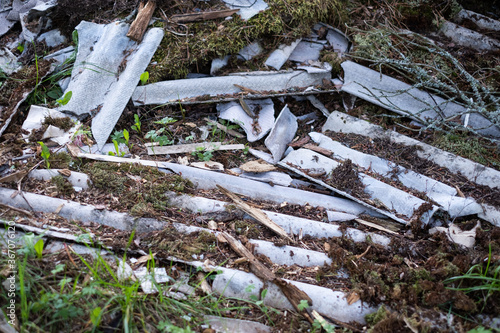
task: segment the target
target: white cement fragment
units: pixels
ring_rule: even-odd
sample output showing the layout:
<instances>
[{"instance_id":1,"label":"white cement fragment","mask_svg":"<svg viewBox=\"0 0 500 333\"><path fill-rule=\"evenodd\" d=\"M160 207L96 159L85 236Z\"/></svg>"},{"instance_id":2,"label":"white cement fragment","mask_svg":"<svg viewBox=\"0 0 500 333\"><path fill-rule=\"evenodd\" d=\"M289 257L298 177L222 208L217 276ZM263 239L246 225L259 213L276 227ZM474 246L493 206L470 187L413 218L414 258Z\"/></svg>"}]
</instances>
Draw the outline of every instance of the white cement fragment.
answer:
<instances>
[{"instance_id":1,"label":"white cement fragment","mask_svg":"<svg viewBox=\"0 0 500 333\"><path fill-rule=\"evenodd\" d=\"M333 262L325 253L289 246L283 246L279 247L270 242L258 240L249 240L250 243L255 245L254 250L254 254L262 254L267 256L274 264L292 266L293 264L304 267L308 267L329 265Z\"/></svg>"},{"instance_id":2,"label":"white cement fragment","mask_svg":"<svg viewBox=\"0 0 500 333\"><path fill-rule=\"evenodd\" d=\"M341 58L345 53L349 52L349 41L345 34L344 34L340 31L334 28L333 29L329 29L326 38L331 46L332 46L334 51L338 53Z\"/></svg>"},{"instance_id":3,"label":"white cement fragment","mask_svg":"<svg viewBox=\"0 0 500 333\"><path fill-rule=\"evenodd\" d=\"M452 22L444 21L441 25L440 33L449 38L454 42L459 45L467 47L472 48L480 52L490 51L495 51L500 49L500 41L490 37L484 35L478 32L462 27Z\"/></svg>"},{"instance_id":4,"label":"white cement fragment","mask_svg":"<svg viewBox=\"0 0 500 333\"><path fill-rule=\"evenodd\" d=\"M302 39L297 39L289 45L285 44L280 45L276 50L272 52L265 62L265 66L266 65L274 68L279 71L282 66L288 59L294 50L298 45Z\"/></svg>"},{"instance_id":5,"label":"white cement fragment","mask_svg":"<svg viewBox=\"0 0 500 333\"><path fill-rule=\"evenodd\" d=\"M267 9L268 7L267 3L263 0L224 0L224 4L231 9L239 9L238 13L243 20L247 20L258 14L259 12Z\"/></svg>"},{"instance_id":6,"label":"white cement fragment","mask_svg":"<svg viewBox=\"0 0 500 333\"><path fill-rule=\"evenodd\" d=\"M272 220L286 231L296 235L302 234L304 236L309 236L315 238L324 238L342 237L342 232L340 226L336 224L325 223L321 222L279 213L272 212L263 210L263 212ZM229 203L201 197L193 197L186 195L178 195L172 192L167 194L172 205L192 211L194 213L204 213L224 211ZM366 233L354 228L347 228L345 232L347 237L352 239L355 242L365 242L368 235L373 242L388 248L390 241L388 237L374 233ZM353 216L351 219L359 217L355 215L344 214L343 216ZM334 212L338 214L343 213Z\"/></svg>"},{"instance_id":7,"label":"white cement fragment","mask_svg":"<svg viewBox=\"0 0 500 333\"><path fill-rule=\"evenodd\" d=\"M312 300L313 304L310 309L315 310L322 315L328 317L345 322L349 322L354 321L363 324L365 323L365 316L376 311L376 309L368 306L360 301L358 301L350 305L347 302L347 295L340 291L336 291L326 288L293 281L284 280L294 285L307 294ZM214 291L219 294L229 297L248 299L252 296L259 298L261 289L266 288L262 282L253 274L225 268L214 267L214 270L222 270L221 274L216 275L212 286ZM268 282L267 287L268 291L266 296L263 300L264 305L282 309L293 310L293 307L277 286L273 283Z\"/></svg>"},{"instance_id":8,"label":"white cement fragment","mask_svg":"<svg viewBox=\"0 0 500 333\"><path fill-rule=\"evenodd\" d=\"M247 61L260 54L263 50L259 43L260 42L255 42L246 46L239 51L237 56L238 58L239 59Z\"/></svg>"},{"instance_id":9,"label":"white cement fragment","mask_svg":"<svg viewBox=\"0 0 500 333\"><path fill-rule=\"evenodd\" d=\"M350 214L343 213L330 211L327 211L327 216L329 221L332 222L338 222L354 220L354 219L358 218L358 216Z\"/></svg>"},{"instance_id":10,"label":"white cement fragment","mask_svg":"<svg viewBox=\"0 0 500 333\"><path fill-rule=\"evenodd\" d=\"M429 145L391 130L385 130L381 127L334 110L321 130L324 132L328 130L336 132L357 134L367 136L373 138L384 138L396 143L403 144L407 146L417 146L416 153L419 157L431 161L455 174L460 174L469 180L478 184L488 186L492 188L500 189L500 171L488 167ZM500 209L487 204L481 204L483 211L478 216L500 227Z\"/></svg>"},{"instance_id":11,"label":"white cement fragment","mask_svg":"<svg viewBox=\"0 0 500 333\"><path fill-rule=\"evenodd\" d=\"M286 173L274 171L257 173L249 172L243 172L240 177L254 180L266 183L283 186L288 187L291 183L293 179Z\"/></svg>"},{"instance_id":12,"label":"white cement fragment","mask_svg":"<svg viewBox=\"0 0 500 333\"><path fill-rule=\"evenodd\" d=\"M88 176L84 173L76 172L71 170L71 175L68 177L63 176L67 180L72 184L74 188L80 190L84 189L84 190L88 189L90 180ZM46 181L51 179L56 176L62 176L59 172L57 171L60 169L35 169L30 172L28 176L36 179Z\"/></svg>"},{"instance_id":13,"label":"white cement fragment","mask_svg":"<svg viewBox=\"0 0 500 333\"><path fill-rule=\"evenodd\" d=\"M410 117L422 123L426 123L440 117L435 108L439 108L443 115L448 118L458 114L462 114L467 111L464 107L457 104L415 88L403 82L363 66L350 61L346 61L341 64L344 71L344 83L341 88L341 91L351 94L377 105L402 115ZM500 137L500 129L478 113L470 113L469 120L469 127L473 128L483 135L495 137Z\"/></svg>"},{"instance_id":14,"label":"white cement fragment","mask_svg":"<svg viewBox=\"0 0 500 333\"><path fill-rule=\"evenodd\" d=\"M230 57L228 54L226 57L213 59L211 64L210 75L214 76L216 72L227 65L230 58Z\"/></svg>"},{"instance_id":15,"label":"white cement fragment","mask_svg":"<svg viewBox=\"0 0 500 333\"><path fill-rule=\"evenodd\" d=\"M11 20L8 20L7 18L9 14L8 10L0 13L0 37L4 35L6 33L13 27L16 22Z\"/></svg>"},{"instance_id":16,"label":"white cement fragment","mask_svg":"<svg viewBox=\"0 0 500 333\"><path fill-rule=\"evenodd\" d=\"M471 198L464 198L456 196L457 192L455 188L428 177L422 175L386 160L373 155L365 154L349 148L337 142L322 134L312 131L309 135L313 141L317 143L320 147L327 149L333 152L333 158L344 160L350 159L355 164L365 169L378 174L386 178L396 178L404 185L409 188L425 193L448 212L452 218L462 216L477 214L482 212L482 207Z\"/></svg>"},{"instance_id":17,"label":"white cement fragment","mask_svg":"<svg viewBox=\"0 0 500 333\"><path fill-rule=\"evenodd\" d=\"M44 33L37 37L37 41L45 41L46 45L50 47L55 47L62 44L66 42L66 37L63 35L61 33L57 28L56 30L52 30Z\"/></svg>"},{"instance_id":18,"label":"white cement fragment","mask_svg":"<svg viewBox=\"0 0 500 333\"><path fill-rule=\"evenodd\" d=\"M142 105L174 103L184 99L205 95L213 96L229 94L235 94L241 92L240 88L236 87L235 84L258 91L282 91L294 87L307 87L322 84L323 78L330 79L332 74L327 71L315 74L310 74L303 71L288 71L286 72L262 72L236 73L222 77L215 77L195 79L189 79L165 81L137 87L132 96L133 101L136 106Z\"/></svg>"},{"instance_id":19,"label":"white cement fragment","mask_svg":"<svg viewBox=\"0 0 500 333\"><path fill-rule=\"evenodd\" d=\"M27 140L32 132L41 128L42 127L42 123L47 117L56 118L61 118L68 117L73 120L75 124L72 128L67 131L64 131L53 126L50 126L44 134L44 138L51 138L52 141L56 142L61 145L63 145L70 141L71 138L75 133L80 124L76 119L58 111L57 110L35 105L31 105L28 115L25 120L22 126L22 129L28 131L30 134L22 134L23 139Z\"/></svg>"},{"instance_id":20,"label":"white cement fragment","mask_svg":"<svg viewBox=\"0 0 500 333\"><path fill-rule=\"evenodd\" d=\"M128 24L115 22L105 25L100 25L83 21L76 27L79 36L78 51L72 73L71 80L67 89L73 93L70 101L59 109L73 112L78 115L91 113L92 115L96 114L92 121L92 133L100 149L106 142L137 84L140 76L146 68L163 36L163 29L153 28L146 32L142 42L138 44L126 37L129 28Z\"/></svg>"},{"instance_id":21,"label":"white cement fragment","mask_svg":"<svg viewBox=\"0 0 500 333\"><path fill-rule=\"evenodd\" d=\"M316 42L306 41L302 40L295 48L287 60L295 61L301 63L309 61L307 60L312 60L316 61L319 59L320 53L324 46L323 44Z\"/></svg>"},{"instance_id":22,"label":"white cement fragment","mask_svg":"<svg viewBox=\"0 0 500 333\"><path fill-rule=\"evenodd\" d=\"M221 317L215 316L205 315L204 318L205 323L210 326L211 329L215 330L215 332L232 333L247 333L251 332L264 333L271 333L271 328L261 323L247 320L243 320L231 318Z\"/></svg>"},{"instance_id":23,"label":"white cement fragment","mask_svg":"<svg viewBox=\"0 0 500 333\"><path fill-rule=\"evenodd\" d=\"M162 230L168 223L148 218L136 218L124 213L99 209L91 205L82 205L76 202L25 192L24 193L25 198L31 205L35 211L50 213L54 212L62 206L59 215L67 219L72 219L79 220L83 222L94 222L113 227L117 229L130 231L136 228L136 231L140 233L156 230ZM13 190L0 187L0 202L22 209L31 210L25 200L19 195L11 198L15 191Z\"/></svg>"},{"instance_id":24,"label":"white cement fragment","mask_svg":"<svg viewBox=\"0 0 500 333\"><path fill-rule=\"evenodd\" d=\"M388 211L394 210L410 219L419 207L425 203L425 201L373 178L362 173L358 173L360 180L365 186L364 192L368 194L372 200L377 200L386 206ZM307 149L302 148L289 154L286 158L282 160L280 165L285 164L291 164L303 169L324 169L328 174L339 165L339 163L320 154ZM437 208L435 207L428 216L423 216L422 219L426 224Z\"/></svg>"},{"instance_id":25,"label":"white cement fragment","mask_svg":"<svg viewBox=\"0 0 500 333\"><path fill-rule=\"evenodd\" d=\"M258 115L258 125L260 128L260 132L256 131L253 125L254 119L251 117L244 111L239 102L234 101L226 103L217 104L217 109L219 113L219 118L228 120L239 125L244 130L247 135L247 140L250 142L254 142L261 139L270 132L275 120L274 115L274 104L271 98L259 100L245 100L250 109L254 110L257 106L261 108Z\"/></svg>"},{"instance_id":26,"label":"white cement fragment","mask_svg":"<svg viewBox=\"0 0 500 333\"><path fill-rule=\"evenodd\" d=\"M274 163L277 163L284 155L289 143L294 139L296 132L298 128L297 118L291 113L287 105L282 109L269 135L265 140L265 145L272 154Z\"/></svg>"}]
</instances>

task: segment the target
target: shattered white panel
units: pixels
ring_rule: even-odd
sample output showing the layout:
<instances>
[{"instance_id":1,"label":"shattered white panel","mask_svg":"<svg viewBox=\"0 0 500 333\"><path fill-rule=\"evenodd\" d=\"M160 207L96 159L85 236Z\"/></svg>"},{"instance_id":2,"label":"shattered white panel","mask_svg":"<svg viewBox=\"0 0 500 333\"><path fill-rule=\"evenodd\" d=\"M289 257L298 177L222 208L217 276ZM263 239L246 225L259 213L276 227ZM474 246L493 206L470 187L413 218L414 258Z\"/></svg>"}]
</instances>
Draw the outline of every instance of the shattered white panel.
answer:
<instances>
[{"instance_id":1,"label":"shattered white panel","mask_svg":"<svg viewBox=\"0 0 500 333\"><path fill-rule=\"evenodd\" d=\"M470 181L478 184L488 186L494 189L500 189L500 171L488 167L429 145L391 130L385 130L381 127L367 122L340 112L334 111L330 116L322 129L323 132L330 130L336 132L351 133L366 136L373 138L385 138L392 142L409 146L417 146L416 153L418 157L431 161L442 167L447 168L450 172L464 176ZM481 204L484 211L477 216L500 227L500 209L487 204Z\"/></svg>"},{"instance_id":2,"label":"shattered white panel","mask_svg":"<svg viewBox=\"0 0 500 333\"><path fill-rule=\"evenodd\" d=\"M319 59L320 53L324 46L320 43L307 41L301 41L293 51L290 56L288 60L299 62L301 63L306 61L311 60L317 61Z\"/></svg>"},{"instance_id":3,"label":"shattered white panel","mask_svg":"<svg viewBox=\"0 0 500 333\"><path fill-rule=\"evenodd\" d=\"M410 85L368 68L350 61L346 61L341 64L344 71L344 83L340 90L351 94L387 109L400 114L411 117L420 122L425 123L436 118L449 117L467 112L465 108L457 104L415 88ZM496 137L500 137L500 130L494 125L481 115L476 113L471 113L469 119L469 127L476 129L480 134Z\"/></svg>"},{"instance_id":4,"label":"shattered white panel","mask_svg":"<svg viewBox=\"0 0 500 333\"><path fill-rule=\"evenodd\" d=\"M424 193L450 213L451 217L463 216L476 214L482 212L481 206L472 199L468 198L456 197L457 191L452 187L428 177L422 175L386 160L375 156L356 151L345 146L320 133L312 132L308 135L321 147L327 149L333 152L333 157L337 159L345 160L349 159L358 166L387 178L395 178L407 187Z\"/></svg>"},{"instance_id":5,"label":"shattered white panel","mask_svg":"<svg viewBox=\"0 0 500 333\"><path fill-rule=\"evenodd\" d=\"M289 45L283 44L279 46L280 47L271 53L271 54L265 62L265 65L271 67L276 68L274 69L279 70L288 59L294 50L298 45L302 39L298 39Z\"/></svg>"},{"instance_id":6,"label":"shattered white panel","mask_svg":"<svg viewBox=\"0 0 500 333\"><path fill-rule=\"evenodd\" d=\"M450 241L468 248L474 247L477 228L480 227L480 222L478 221L475 227L470 230L466 231L461 230L458 226L454 224L450 224L448 228L440 227L436 227L429 230L429 234L433 234L437 232L444 232Z\"/></svg>"},{"instance_id":7,"label":"shattered white panel","mask_svg":"<svg viewBox=\"0 0 500 333\"><path fill-rule=\"evenodd\" d=\"M224 0L224 3L231 9L239 9L239 12L236 14L239 14L243 20L247 20L258 14L259 12L267 9L268 7L267 3L263 0Z\"/></svg>"},{"instance_id":8,"label":"shattered white panel","mask_svg":"<svg viewBox=\"0 0 500 333\"><path fill-rule=\"evenodd\" d=\"M331 79L331 73L326 71L318 74L311 74L301 71L291 71L287 72L263 72L235 73L229 76L165 81L137 87L134 92L132 98L135 106L155 104L157 105L205 95L214 96L228 94L236 94L241 92L241 89L235 86L235 84L257 91L280 91L296 87L307 87L322 84L322 79Z\"/></svg>"},{"instance_id":9,"label":"shattered white panel","mask_svg":"<svg viewBox=\"0 0 500 333\"><path fill-rule=\"evenodd\" d=\"M103 25L83 21L76 27L79 37L78 52L72 74L72 78L67 90L73 92L72 97L68 104L59 108L61 110L67 110L79 115L90 113L95 116L92 121L92 133L99 147L103 146L106 142L129 99L138 83L140 75L144 72L163 36L163 29L153 28L146 32L143 41L139 44L126 37L129 28L128 24L115 22Z\"/></svg>"},{"instance_id":10,"label":"shattered white panel","mask_svg":"<svg viewBox=\"0 0 500 333\"><path fill-rule=\"evenodd\" d=\"M158 290L154 283L163 283L172 280L168 275L165 268L154 268L153 273L149 273L146 267L142 267L133 272L136 277L137 277L141 284L141 289L142 287L144 293L149 294L158 292Z\"/></svg>"},{"instance_id":11,"label":"shattered white panel","mask_svg":"<svg viewBox=\"0 0 500 333\"><path fill-rule=\"evenodd\" d=\"M29 134L21 134L26 141L33 130L37 130L42 127L42 123L47 117L56 118L63 118L68 116L56 110L34 105L31 105L30 110L27 117L22 126L22 129L29 132ZM54 141L61 145L63 145L69 141L76 131L79 126L80 122L73 118L69 117L71 119L75 122L75 126L68 130L69 131L64 131L53 126L50 126L44 134L44 138L50 138Z\"/></svg>"},{"instance_id":12,"label":"shattered white panel","mask_svg":"<svg viewBox=\"0 0 500 333\"><path fill-rule=\"evenodd\" d=\"M254 245L254 254L262 254L268 257L274 264L291 266L295 264L299 266L306 267L329 265L333 262L325 253L284 245L286 246L276 246L271 242L259 240L250 240L249 242Z\"/></svg>"},{"instance_id":13,"label":"shattered white panel","mask_svg":"<svg viewBox=\"0 0 500 333\"><path fill-rule=\"evenodd\" d=\"M287 106L285 106L278 117L269 135L265 141L265 145L273 155L273 160L276 164L283 156L288 147L288 145L294 138L296 132L298 128L297 118L292 114Z\"/></svg>"},{"instance_id":14,"label":"shattered white panel","mask_svg":"<svg viewBox=\"0 0 500 333\"><path fill-rule=\"evenodd\" d=\"M398 214L406 216L409 220L421 206L427 202L373 178L362 173L358 173L360 181L365 185L364 192L369 195L372 200L379 206L389 212L395 211ZM284 166L294 165L302 170L323 168L328 174L340 165L340 163L326 157L310 150L302 148L291 153L279 163ZM434 206L422 216L422 222L428 223L433 214L438 208ZM346 196L347 193L335 189L335 191ZM350 195L347 196L354 199L361 203L358 199ZM322 181L321 185L325 186ZM334 188L330 186L328 187L334 189Z\"/></svg>"},{"instance_id":15,"label":"shattered white panel","mask_svg":"<svg viewBox=\"0 0 500 333\"><path fill-rule=\"evenodd\" d=\"M237 57L242 60L246 60L247 61L260 54L263 50L259 43L257 41L246 46L239 51Z\"/></svg>"},{"instance_id":16,"label":"shattered white panel","mask_svg":"<svg viewBox=\"0 0 500 333\"><path fill-rule=\"evenodd\" d=\"M258 127L254 126L254 119L247 114L242 107L239 102L231 102L217 105L217 110L220 112L219 117L239 125L244 130L247 135L247 140L250 142L254 142L264 137L271 129L275 121L274 114L274 105L271 98L260 100L244 100L252 111L257 107L261 108L258 114L257 123Z\"/></svg>"},{"instance_id":17,"label":"shattered white panel","mask_svg":"<svg viewBox=\"0 0 500 333\"><path fill-rule=\"evenodd\" d=\"M4 35L6 33L13 27L16 22L11 20L8 20L7 18L9 14L8 10L0 13L0 37Z\"/></svg>"}]
</instances>

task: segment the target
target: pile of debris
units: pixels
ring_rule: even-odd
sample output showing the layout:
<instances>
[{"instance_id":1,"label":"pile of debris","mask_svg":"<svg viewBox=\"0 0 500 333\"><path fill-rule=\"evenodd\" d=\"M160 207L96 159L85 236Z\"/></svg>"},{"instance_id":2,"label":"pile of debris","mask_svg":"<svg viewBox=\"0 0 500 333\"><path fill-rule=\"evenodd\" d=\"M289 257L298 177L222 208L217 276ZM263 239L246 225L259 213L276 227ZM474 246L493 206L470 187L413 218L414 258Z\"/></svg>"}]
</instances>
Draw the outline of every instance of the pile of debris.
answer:
<instances>
[{"instance_id":1,"label":"pile of debris","mask_svg":"<svg viewBox=\"0 0 500 333\"><path fill-rule=\"evenodd\" d=\"M6 78L0 87L1 179L0 194L4 225L15 221L18 246L26 246L26 232L45 238L45 254L89 255L101 259L97 245L107 249L104 257L120 280L138 280L143 294L158 294L182 300L204 293L275 308L281 314L296 311L316 329L331 331L335 325L356 332L368 325L374 330L451 331L480 325L498 328L498 257L500 249L500 158L486 166L417 140L412 131L422 134L444 129L472 133L498 150L500 131L498 85L474 78L449 49L458 45L491 55L500 49L500 21L463 9L450 16L456 22L442 21L440 30L425 36L407 30L384 27L357 34L346 33L325 22L312 25L308 34L280 39L283 43L270 51L263 39L250 40L239 51L211 60L209 67L180 79L153 82L165 60L156 58L170 38L195 40L192 31L205 22L219 22L219 34L225 34L226 22L256 22L274 9L264 1L226 1L185 13L167 12L160 2L149 1L124 19L101 24L83 20L76 26L71 46L62 31L50 27L60 5L53 1L10 1L0 6L0 74ZM198 330L231 331L286 331L294 324L291 316L272 328L268 319L259 323L206 314ZM450 285L474 265L486 263L485 279L495 272L496 286L488 291L482 311L474 297ZM369 122L356 103L384 109L391 119L400 119L401 132ZM418 55L410 56L410 48L437 55L433 65L415 66ZM465 83L432 73L441 61ZM359 41L376 40L380 49L374 51ZM448 309L475 322L448 315ZM198 241L178 246L182 238ZM378 71L368 67L368 60L378 65ZM107 313L109 326L115 314ZM18 322L16 330L29 324ZM73 244L71 254L65 243Z\"/></svg>"}]
</instances>

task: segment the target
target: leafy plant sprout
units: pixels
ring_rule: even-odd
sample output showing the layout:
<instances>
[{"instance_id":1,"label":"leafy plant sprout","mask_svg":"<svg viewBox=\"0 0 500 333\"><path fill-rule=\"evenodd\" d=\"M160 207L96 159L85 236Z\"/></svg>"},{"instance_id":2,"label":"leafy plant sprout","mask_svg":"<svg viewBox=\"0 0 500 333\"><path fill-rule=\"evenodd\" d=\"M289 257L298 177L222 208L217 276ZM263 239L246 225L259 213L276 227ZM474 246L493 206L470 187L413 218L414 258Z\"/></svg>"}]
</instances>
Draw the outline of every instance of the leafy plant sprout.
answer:
<instances>
[{"instance_id":1,"label":"leafy plant sprout","mask_svg":"<svg viewBox=\"0 0 500 333\"><path fill-rule=\"evenodd\" d=\"M49 159L51 154L49 149L43 142L39 141L38 143L41 147L42 151L41 152L41 157L44 159L46 166L47 169L50 169L50 164Z\"/></svg>"}]
</instances>

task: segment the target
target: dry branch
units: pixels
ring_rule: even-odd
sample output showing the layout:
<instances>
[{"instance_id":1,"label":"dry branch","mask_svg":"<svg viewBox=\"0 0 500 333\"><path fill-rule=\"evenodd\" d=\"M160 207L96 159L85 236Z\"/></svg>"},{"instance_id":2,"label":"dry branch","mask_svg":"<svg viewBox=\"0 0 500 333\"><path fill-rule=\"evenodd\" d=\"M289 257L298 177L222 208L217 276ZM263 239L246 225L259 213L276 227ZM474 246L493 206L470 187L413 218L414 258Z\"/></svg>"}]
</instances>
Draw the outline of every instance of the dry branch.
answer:
<instances>
[{"instance_id":1,"label":"dry branch","mask_svg":"<svg viewBox=\"0 0 500 333\"><path fill-rule=\"evenodd\" d=\"M267 227L283 238L285 238L294 243L294 241L285 231L285 230L278 225L268 217L265 213L258 209L251 206L244 202L235 194L219 185L216 186L221 192L229 197L235 204L239 208L251 216L259 222Z\"/></svg>"},{"instance_id":2,"label":"dry branch","mask_svg":"<svg viewBox=\"0 0 500 333\"><path fill-rule=\"evenodd\" d=\"M200 21L216 19L220 18L224 18L232 15L239 11L239 9L230 9L226 10L214 11L209 12L195 13L190 13L184 14L174 15L169 19L177 23L183 23L196 22Z\"/></svg>"},{"instance_id":3,"label":"dry branch","mask_svg":"<svg viewBox=\"0 0 500 333\"><path fill-rule=\"evenodd\" d=\"M127 32L127 37L128 37L137 42L141 41L156 8L156 1L149 0L144 7L144 2L141 2L139 6L138 13L136 18L131 25L128 34Z\"/></svg>"}]
</instances>

